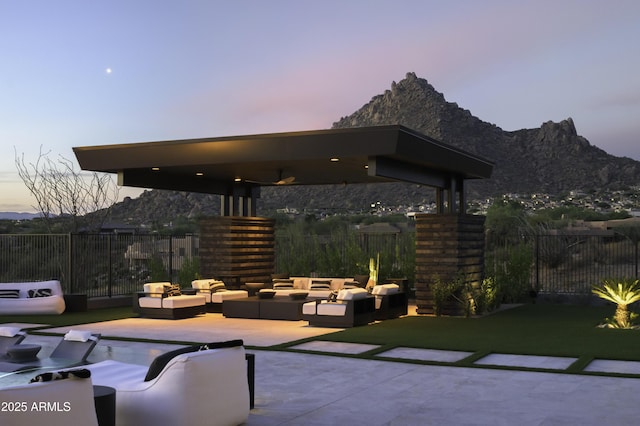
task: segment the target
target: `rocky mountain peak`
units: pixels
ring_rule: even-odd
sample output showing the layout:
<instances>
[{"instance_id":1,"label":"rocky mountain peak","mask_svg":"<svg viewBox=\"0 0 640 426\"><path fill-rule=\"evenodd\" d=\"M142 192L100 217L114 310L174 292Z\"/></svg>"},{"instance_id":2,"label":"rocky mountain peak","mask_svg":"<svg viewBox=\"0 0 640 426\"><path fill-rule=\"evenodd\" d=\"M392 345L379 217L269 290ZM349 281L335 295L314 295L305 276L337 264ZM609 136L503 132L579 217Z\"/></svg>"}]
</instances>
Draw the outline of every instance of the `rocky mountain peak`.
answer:
<instances>
[{"instance_id":1,"label":"rocky mountain peak","mask_svg":"<svg viewBox=\"0 0 640 426\"><path fill-rule=\"evenodd\" d=\"M400 81L391 83L391 88L374 97L360 109L334 123L332 128L342 128L400 124L441 141L491 160L495 163L492 179L468 182L467 189L469 199L509 193L547 193L554 195L570 190L611 189L640 184L640 162L613 156L590 144L587 139L579 135L573 119L568 118L559 122L547 121L538 128L507 131L473 116L471 112L448 100L427 81L410 72ZM402 183L351 185L345 188L298 186L282 188L263 188L258 210L272 211L278 208L320 208L332 211L367 211L372 201L379 201L386 205L426 204L433 200L434 192L432 188ZM154 207L143 206L140 214L150 219L159 220L161 215L168 217L195 216L202 214L218 214L219 196L202 194L176 193L169 191L150 191L139 198ZM129 201L127 211L135 204Z\"/></svg>"}]
</instances>

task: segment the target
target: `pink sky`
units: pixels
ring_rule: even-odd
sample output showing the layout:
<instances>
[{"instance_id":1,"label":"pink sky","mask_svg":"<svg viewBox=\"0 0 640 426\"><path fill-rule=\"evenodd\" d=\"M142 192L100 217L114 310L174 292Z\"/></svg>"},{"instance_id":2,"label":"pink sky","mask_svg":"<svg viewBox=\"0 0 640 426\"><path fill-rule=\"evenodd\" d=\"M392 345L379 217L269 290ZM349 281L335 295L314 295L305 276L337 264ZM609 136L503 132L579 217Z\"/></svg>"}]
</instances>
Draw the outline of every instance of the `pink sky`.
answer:
<instances>
[{"instance_id":1,"label":"pink sky","mask_svg":"<svg viewBox=\"0 0 640 426\"><path fill-rule=\"evenodd\" d=\"M342 116L349 115L411 71L430 82L449 101L506 130L537 127L545 121L573 118L579 133L607 152L640 160L640 43L640 2L633 0L440 1L408 0L239 1L151 0L92 2L34 0L0 3L0 46L4 55L0 75L0 138L11 154L0 159L0 211L32 211L32 200L16 174L12 148L35 160L40 147L73 159L73 146L328 128Z\"/></svg>"}]
</instances>

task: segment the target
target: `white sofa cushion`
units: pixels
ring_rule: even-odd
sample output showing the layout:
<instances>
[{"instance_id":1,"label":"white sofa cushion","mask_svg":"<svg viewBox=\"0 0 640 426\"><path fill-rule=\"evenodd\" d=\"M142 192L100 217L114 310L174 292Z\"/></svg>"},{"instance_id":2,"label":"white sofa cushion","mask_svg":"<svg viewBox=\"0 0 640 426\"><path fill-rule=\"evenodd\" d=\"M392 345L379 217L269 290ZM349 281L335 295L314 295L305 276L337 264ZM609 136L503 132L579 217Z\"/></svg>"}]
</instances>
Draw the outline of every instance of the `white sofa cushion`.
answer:
<instances>
[{"instance_id":1,"label":"white sofa cushion","mask_svg":"<svg viewBox=\"0 0 640 426\"><path fill-rule=\"evenodd\" d=\"M316 312L316 307L317 303L314 301L310 302L308 302L303 304L302 310L302 314L305 315L314 315L318 312Z\"/></svg>"},{"instance_id":2,"label":"white sofa cushion","mask_svg":"<svg viewBox=\"0 0 640 426\"><path fill-rule=\"evenodd\" d=\"M360 288L353 288L351 289L344 289L339 291L337 298L339 300L355 300L367 298L368 294L367 290Z\"/></svg>"},{"instance_id":3,"label":"white sofa cushion","mask_svg":"<svg viewBox=\"0 0 640 426\"><path fill-rule=\"evenodd\" d=\"M193 280L191 284L193 289L194 288L201 290L210 290L212 287L212 285L217 285L222 284L223 288L224 286L224 282L220 280L212 279L201 279L197 280Z\"/></svg>"},{"instance_id":4,"label":"white sofa cushion","mask_svg":"<svg viewBox=\"0 0 640 426\"><path fill-rule=\"evenodd\" d=\"M335 302L327 302L325 303L321 303L317 305L317 315L338 316L344 316L346 312L347 303Z\"/></svg>"},{"instance_id":5,"label":"white sofa cushion","mask_svg":"<svg viewBox=\"0 0 640 426\"><path fill-rule=\"evenodd\" d=\"M161 298L165 290L165 286L171 286L171 282L153 282L151 283L147 283L143 285L144 292L147 293L149 297Z\"/></svg>"},{"instance_id":6,"label":"white sofa cushion","mask_svg":"<svg viewBox=\"0 0 640 426\"><path fill-rule=\"evenodd\" d=\"M213 303L221 303L225 300L228 300L248 297L248 292L245 290L228 290L221 292L216 292L210 295L211 301Z\"/></svg>"},{"instance_id":7,"label":"white sofa cushion","mask_svg":"<svg viewBox=\"0 0 640 426\"><path fill-rule=\"evenodd\" d=\"M375 295L384 295L398 293L400 288L397 284L381 284L373 287L372 294Z\"/></svg>"},{"instance_id":8,"label":"white sofa cushion","mask_svg":"<svg viewBox=\"0 0 640 426\"><path fill-rule=\"evenodd\" d=\"M171 309L204 305L205 303L205 297L200 295L182 295L178 296L172 296L164 298L154 297L140 297L138 301L140 308L162 308Z\"/></svg>"}]
</instances>

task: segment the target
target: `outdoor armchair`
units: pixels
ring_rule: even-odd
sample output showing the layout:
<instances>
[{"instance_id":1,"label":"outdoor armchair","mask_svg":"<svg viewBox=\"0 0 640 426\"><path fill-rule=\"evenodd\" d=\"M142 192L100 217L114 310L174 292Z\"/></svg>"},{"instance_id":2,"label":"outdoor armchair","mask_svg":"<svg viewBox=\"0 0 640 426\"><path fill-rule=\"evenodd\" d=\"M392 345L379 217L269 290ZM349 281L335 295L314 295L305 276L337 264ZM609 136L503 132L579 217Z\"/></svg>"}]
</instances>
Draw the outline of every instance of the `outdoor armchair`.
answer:
<instances>
[{"instance_id":1,"label":"outdoor armchair","mask_svg":"<svg viewBox=\"0 0 640 426\"><path fill-rule=\"evenodd\" d=\"M148 367L109 360L87 366L91 371L94 384L113 387L117 390L116 407L116 425L121 426L135 426L230 425L243 424L248 418L250 407L250 398L245 351L241 340L188 347L161 355Z\"/></svg>"}]
</instances>

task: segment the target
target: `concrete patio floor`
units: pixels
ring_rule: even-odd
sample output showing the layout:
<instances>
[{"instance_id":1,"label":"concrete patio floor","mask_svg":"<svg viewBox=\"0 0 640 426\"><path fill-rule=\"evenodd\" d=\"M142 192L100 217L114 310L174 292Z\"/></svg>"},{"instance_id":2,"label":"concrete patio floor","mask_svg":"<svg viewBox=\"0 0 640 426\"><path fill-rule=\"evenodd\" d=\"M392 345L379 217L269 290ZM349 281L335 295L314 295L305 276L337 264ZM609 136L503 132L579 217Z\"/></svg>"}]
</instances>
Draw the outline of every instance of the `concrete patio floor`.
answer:
<instances>
[{"instance_id":1,"label":"concrete patio floor","mask_svg":"<svg viewBox=\"0 0 640 426\"><path fill-rule=\"evenodd\" d=\"M266 347L314 336L319 339L280 351L253 349L247 351L256 354L255 407L251 412L247 425L331 425L348 423L355 425L605 425L637 425L636 396L640 394L640 379L562 373L570 359L492 354L475 362L478 368L426 365L391 361L386 358L447 362L453 362L471 355L466 352L400 348L379 354L380 359L360 359L338 356L369 351L377 346L323 341L319 336L338 330L309 327L305 322L229 319L213 313L200 317L181 321L136 319L111 321L71 327L50 328L46 331L62 334L71 328L89 330L105 335L89 358L90 363L110 359L147 365L158 355L176 347L175 345L111 340L108 336L181 341L215 341L242 338L247 346ZM640 363L597 359L584 370L640 374ZM41 356L47 356L59 340L58 336L29 335L24 342L43 345ZM520 367L547 368L556 372L509 371L490 368L493 364ZM327 354L308 354L296 350L312 350Z\"/></svg>"}]
</instances>

